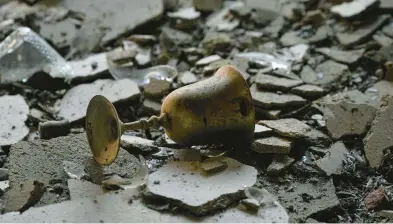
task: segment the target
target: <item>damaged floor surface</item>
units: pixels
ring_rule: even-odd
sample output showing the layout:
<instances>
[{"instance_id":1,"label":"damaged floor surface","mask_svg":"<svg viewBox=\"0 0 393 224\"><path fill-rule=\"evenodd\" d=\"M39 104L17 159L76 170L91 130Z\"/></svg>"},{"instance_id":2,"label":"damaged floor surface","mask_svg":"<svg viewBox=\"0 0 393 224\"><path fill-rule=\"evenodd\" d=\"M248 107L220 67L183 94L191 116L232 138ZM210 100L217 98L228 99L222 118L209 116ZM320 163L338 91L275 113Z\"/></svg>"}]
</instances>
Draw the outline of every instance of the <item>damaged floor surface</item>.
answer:
<instances>
[{"instance_id":1,"label":"damaged floor surface","mask_svg":"<svg viewBox=\"0 0 393 224\"><path fill-rule=\"evenodd\" d=\"M0 198L0 222L260 222L278 223L299 222L393 222L393 212L393 136L393 5L390 0L217 0L146 0L142 1L112 0L67 0L51 2L40 0L4 1L0 3ZM254 136L250 144L239 148L217 145L188 146L177 144L162 127L158 129L126 131L119 139L120 150L117 159L109 166L101 166L93 159L84 128L86 110L93 95L104 95L114 106L122 122L130 122L160 114L163 101L173 90L208 79L223 65L231 65L237 68L248 85L255 110ZM200 102L196 108L203 113L207 101ZM238 113L250 112L240 104ZM205 127L210 119L204 116ZM222 152L227 152L219 157L212 156ZM219 98L214 104L221 105Z\"/></svg>"}]
</instances>

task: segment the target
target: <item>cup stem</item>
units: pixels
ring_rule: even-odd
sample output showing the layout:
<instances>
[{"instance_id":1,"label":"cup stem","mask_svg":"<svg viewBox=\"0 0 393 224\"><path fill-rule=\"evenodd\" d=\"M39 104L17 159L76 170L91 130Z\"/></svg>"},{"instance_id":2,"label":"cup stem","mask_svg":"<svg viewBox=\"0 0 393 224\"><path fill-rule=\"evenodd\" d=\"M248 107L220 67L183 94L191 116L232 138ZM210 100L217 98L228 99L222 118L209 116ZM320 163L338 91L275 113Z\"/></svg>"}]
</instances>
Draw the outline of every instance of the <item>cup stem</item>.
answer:
<instances>
[{"instance_id":1,"label":"cup stem","mask_svg":"<svg viewBox=\"0 0 393 224\"><path fill-rule=\"evenodd\" d=\"M146 130L152 128L158 129L162 124L162 120L165 115L166 114L161 114L161 116L159 117L154 115L149 118L150 119L141 119L137 121L128 123L121 123L121 132L123 133L128 130L141 130L139 129Z\"/></svg>"}]
</instances>

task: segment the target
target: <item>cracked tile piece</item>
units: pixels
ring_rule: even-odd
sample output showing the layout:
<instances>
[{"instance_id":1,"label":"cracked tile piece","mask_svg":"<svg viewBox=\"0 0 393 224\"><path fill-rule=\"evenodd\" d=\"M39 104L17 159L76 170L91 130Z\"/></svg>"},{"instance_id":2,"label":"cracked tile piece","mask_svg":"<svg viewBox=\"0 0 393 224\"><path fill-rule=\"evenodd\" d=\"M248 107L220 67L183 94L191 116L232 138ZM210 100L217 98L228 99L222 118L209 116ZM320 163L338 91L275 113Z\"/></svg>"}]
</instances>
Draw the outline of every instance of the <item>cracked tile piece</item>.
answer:
<instances>
[{"instance_id":1,"label":"cracked tile piece","mask_svg":"<svg viewBox=\"0 0 393 224\"><path fill-rule=\"evenodd\" d=\"M181 207L196 215L202 215L210 213L217 210L225 208L240 198L243 192L245 187L249 187L255 184L258 173L256 169L232 159L226 158L226 162L228 166L225 170L215 174L206 176L201 172L201 162L171 162L160 168L149 176L147 187L148 191L154 195L168 199L177 206ZM154 184L158 182L161 184Z\"/></svg>"},{"instance_id":2,"label":"cracked tile piece","mask_svg":"<svg viewBox=\"0 0 393 224\"><path fill-rule=\"evenodd\" d=\"M291 164L296 160L286 155L275 155L272 162L268 167L266 173L271 176L278 175L282 173L291 166Z\"/></svg>"},{"instance_id":3,"label":"cracked tile piece","mask_svg":"<svg viewBox=\"0 0 393 224\"><path fill-rule=\"evenodd\" d=\"M332 209L340 205L340 202L335 192L335 188L332 177L331 179L320 178L317 182L313 182L302 179L294 179L282 185L277 186L277 184L267 184L266 189L270 192L274 192L278 197L279 202L283 204L288 209L291 223L296 223L305 221L307 218L314 214Z\"/></svg>"},{"instance_id":4,"label":"cracked tile piece","mask_svg":"<svg viewBox=\"0 0 393 224\"><path fill-rule=\"evenodd\" d=\"M294 138L304 137L311 129L311 127L301 121L298 120L293 118L287 118L289 119L271 120L262 120L257 123L259 123L273 129L275 131L279 134L283 136Z\"/></svg>"},{"instance_id":5,"label":"cracked tile piece","mask_svg":"<svg viewBox=\"0 0 393 224\"><path fill-rule=\"evenodd\" d=\"M379 167L381 164L385 150L393 146L393 128L393 121L392 117L393 111L393 95L385 95L382 99L381 104L369 131L364 139L363 139L365 155L369 163L370 167L375 168Z\"/></svg>"},{"instance_id":6,"label":"cracked tile piece","mask_svg":"<svg viewBox=\"0 0 393 224\"><path fill-rule=\"evenodd\" d=\"M326 151L326 155L322 158L316 161L315 162L316 166L321 170L328 176L331 176L332 174L339 175L342 173L342 167L343 167L346 156L349 152L345 146L342 142L337 142L333 145Z\"/></svg>"},{"instance_id":7,"label":"cracked tile piece","mask_svg":"<svg viewBox=\"0 0 393 224\"><path fill-rule=\"evenodd\" d=\"M343 46L348 47L358 44L364 41L370 36L373 34L388 21L391 17L390 15L381 15L377 18L372 20L368 23L358 28L351 32L338 32L337 31L336 36L339 41Z\"/></svg>"},{"instance_id":8,"label":"cracked tile piece","mask_svg":"<svg viewBox=\"0 0 393 224\"><path fill-rule=\"evenodd\" d=\"M326 141L330 138L329 137L320 131L315 129L314 129L305 123L299 120L292 118L284 118L286 119L274 120L264 120L257 122L270 128L275 132L284 137L295 138L303 138L312 142L317 141Z\"/></svg>"},{"instance_id":9,"label":"cracked tile piece","mask_svg":"<svg viewBox=\"0 0 393 224\"><path fill-rule=\"evenodd\" d=\"M309 65L304 66L301 72L301 77L304 82L308 84L319 85L325 86L344 78L350 74L349 69L347 65L341 64L331 60L328 60L318 65L315 69L316 70L312 69Z\"/></svg>"},{"instance_id":10,"label":"cracked tile piece","mask_svg":"<svg viewBox=\"0 0 393 224\"><path fill-rule=\"evenodd\" d=\"M338 139L344 136L353 135L363 135L367 130L369 126L373 120L377 109L372 106L365 104L357 104L342 102L330 104L325 104L323 112L326 120L326 126L330 136L334 139Z\"/></svg>"},{"instance_id":11,"label":"cracked tile piece","mask_svg":"<svg viewBox=\"0 0 393 224\"><path fill-rule=\"evenodd\" d=\"M5 211L7 212L16 211L23 212L38 203L46 190L45 184L35 180L27 180L19 184L21 185L16 186L6 193L5 197L6 199Z\"/></svg>"},{"instance_id":12,"label":"cracked tile piece","mask_svg":"<svg viewBox=\"0 0 393 224\"><path fill-rule=\"evenodd\" d=\"M259 153L263 153L282 154L289 154L292 146L292 141L288 139L279 137L267 137L269 138L258 139L254 141L251 147L252 150Z\"/></svg>"},{"instance_id":13,"label":"cracked tile piece","mask_svg":"<svg viewBox=\"0 0 393 224\"><path fill-rule=\"evenodd\" d=\"M12 145L18 142L27 136L29 132L29 128L25 125L25 121L27 120L29 112L29 108L24 98L20 95L6 95L0 97L0 113L2 118L0 120L0 146Z\"/></svg>"},{"instance_id":14,"label":"cracked tile piece","mask_svg":"<svg viewBox=\"0 0 393 224\"><path fill-rule=\"evenodd\" d=\"M307 100L299 96L291 94L276 94L278 93L260 91L257 89L255 84L253 84L250 88L251 94L254 102L256 106L268 109L273 108L281 108L289 106L301 106L306 104Z\"/></svg>"},{"instance_id":15,"label":"cracked tile piece","mask_svg":"<svg viewBox=\"0 0 393 224\"><path fill-rule=\"evenodd\" d=\"M335 14L337 14L344 18L349 18L357 16L363 13L369 9L373 7L379 6L379 0L353 0L355 1L348 2L344 2L340 4L334 6L330 8L330 11Z\"/></svg>"},{"instance_id":16,"label":"cracked tile piece","mask_svg":"<svg viewBox=\"0 0 393 224\"><path fill-rule=\"evenodd\" d=\"M363 55L365 53L365 49L354 50L350 51L346 51L337 49L327 48L317 48L315 51L324 55L340 63L348 64L352 64L357 62Z\"/></svg>"},{"instance_id":17,"label":"cracked tile piece","mask_svg":"<svg viewBox=\"0 0 393 224\"><path fill-rule=\"evenodd\" d=\"M70 10L75 12L79 12L83 9L84 18L89 19L100 19L100 27L110 27L110 29L106 30L105 34L102 39L102 44L106 45L120 36L130 32L138 26L155 19L163 13L164 7L163 1L150 0L138 1L118 0L114 2L103 0L88 1L70 0L61 1L61 5Z\"/></svg>"},{"instance_id":18,"label":"cracked tile piece","mask_svg":"<svg viewBox=\"0 0 393 224\"><path fill-rule=\"evenodd\" d=\"M79 134L71 134L67 136L55 138L48 140L44 140L22 141L14 145L10 149L10 153L7 161L5 165L9 168L9 172L10 188L14 188L27 179L32 179L43 183L47 186L54 182L60 182L66 187L68 176L64 169L63 161L69 161L84 166L86 172L91 178L94 183L101 184L104 174L113 173L126 178L131 178L134 174L138 172L140 165L139 161L132 155L123 149L120 149L117 159L111 165L103 167L96 164L92 156L85 132ZM39 202L36 207L60 202L68 199L64 192L61 196L54 193L47 191Z\"/></svg>"},{"instance_id":19,"label":"cracked tile piece","mask_svg":"<svg viewBox=\"0 0 393 224\"><path fill-rule=\"evenodd\" d=\"M72 122L77 121L85 117L87 108L90 101L95 95L102 95L106 97L110 101L113 103L123 100L130 100L139 97L140 91L138 85L134 82L128 79L116 80L105 79L101 80L98 80L92 83L86 84L81 84L72 88L66 93L61 101L60 105L60 109L58 115L59 116Z\"/></svg>"},{"instance_id":20,"label":"cracked tile piece","mask_svg":"<svg viewBox=\"0 0 393 224\"><path fill-rule=\"evenodd\" d=\"M259 90L275 90L286 91L293 87L300 85L304 82L300 80L295 80L283 78L281 78L269 75L261 74L257 74L256 79L256 84Z\"/></svg>"},{"instance_id":21,"label":"cracked tile piece","mask_svg":"<svg viewBox=\"0 0 393 224\"><path fill-rule=\"evenodd\" d=\"M272 133L272 129L269 128L259 124L255 124L254 133L254 137L263 137L267 136Z\"/></svg>"},{"instance_id":22,"label":"cracked tile piece","mask_svg":"<svg viewBox=\"0 0 393 224\"><path fill-rule=\"evenodd\" d=\"M73 79L82 80L92 79L104 76L104 75L109 74L106 53L100 53L98 54L92 55L81 60L70 61L69 63L72 68L73 68L74 72L74 76L69 78Z\"/></svg>"},{"instance_id":23,"label":"cracked tile piece","mask_svg":"<svg viewBox=\"0 0 393 224\"><path fill-rule=\"evenodd\" d=\"M154 152L158 151L158 146L154 145L154 141L136 136L128 135L125 134L121 136L121 146L132 154L136 155L137 154L142 154Z\"/></svg>"},{"instance_id":24,"label":"cracked tile piece","mask_svg":"<svg viewBox=\"0 0 393 224\"><path fill-rule=\"evenodd\" d=\"M228 223L232 222L259 223L288 223L289 217L285 210L276 200L272 203L261 206L256 214L250 214L240 210L234 206L228 209L209 216L194 218L187 217L180 214L175 215L170 213L164 213L150 209L143 204L141 200L137 199L129 200L138 195L137 191L130 189L114 193L110 193L90 198L68 201L39 208L33 208L22 214L16 213L10 213L0 216L0 222L5 223L39 223L44 222L59 223L63 222L72 223L83 223L116 222L122 223L130 221L144 223L188 223L192 222L205 223ZM264 199L273 197L270 193L266 191Z\"/></svg>"},{"instance_id":25,"label":"cracked tile piece","mask_svg":"<svg viewBox=\"0 0 393 224\"><path fill-rule=\"evenodd\" d=\"M291 92L307 99L312 98L312 99L320 97L324 94L324 89L318 86L314 85L305 84L305 85L298 86L291 89Z\"/></svg>"}]
</instances>

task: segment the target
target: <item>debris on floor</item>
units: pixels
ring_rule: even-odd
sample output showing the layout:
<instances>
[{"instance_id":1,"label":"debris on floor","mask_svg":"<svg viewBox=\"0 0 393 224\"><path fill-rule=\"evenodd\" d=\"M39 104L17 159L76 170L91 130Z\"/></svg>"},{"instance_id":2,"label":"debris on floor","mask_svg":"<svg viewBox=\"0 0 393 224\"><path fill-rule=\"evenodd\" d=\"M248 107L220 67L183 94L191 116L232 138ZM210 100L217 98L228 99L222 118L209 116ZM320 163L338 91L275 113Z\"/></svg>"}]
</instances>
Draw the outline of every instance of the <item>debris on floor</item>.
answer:
<instances>
[{"instance_id":1,"label":"debris on floor","mask_svg":"<svg viewBox=\"0 0 393 224\"><path fill-rule=\"evenodd\" d=\"M392 125L393 121L391 115L393 112L393 97L390 95L385 95L382 99L380 107L373 122L372 121L371 127L363 141L364 145L364 149L366 157L371 167L380 167L385 151L393 146L393 140L390 135L391 131L389 127Z\"/></svg>"},{"instance_id":2,"label":"debris on floor","mask_svg":"<svg viewBox=\"0 0 393 224\"><path fill-rule=\"evenodd\" d=\"M130 220L144 222L267 222L379 223L392 221L393 151L392 125L393 53L392 0L213 0L147 0L143 1L67 0L56 2L29 0L0 0L0 157L0 222L126 222ZM162 127L137 130L114 129L110 124L104 126L121 139L108 137L105 141L120 149L114 162L106 167L94 160L86 134L85 119L87 106L94 95L103 95L112 103L122 124L161 115L167 106L163 102L172 91L185 88L207 95L197 84L210 78L217 70L226 65L235 66L241 74L239 89L250 90L250 98L242 98L234 88L231 103L237 118L217 114L217 123L228 128L227 139L237 139L230 127L234 119L250 118L247 128L255 128L247 143L241 146L223 145L220 141L213 145L186 145L177 143L166 134L174 122L189 127L195 126L195 120L208 128L215 123L209 120L210 109L206 104L221 104L222 98L205 98L195 105L188 98L180 101L178 107L192 108L190 116L179 123L176 115L180 110L173 110L159 122ZM232 84L223 79L203 86L219 91ZM213 131L210 138L217 139Z\"/></svg>"},{"instance_id":3,"label":"debris on floor","mask_svg":"<svg viewBox=\"0 0 393 224\"><path fill-rule=\"evenodd\" d=\"M139 97L140 91L136 83L130 80L123 80L121 81L105 79L103 80L98 80L90 84L82 84L75 87L69 90L64 96L60 103L58 116L68 120L70 122L74 122L79 120L85 117L86 112L88 104L94 95L102 95L109 99L113 103L118 101L125 100L131 100Z\"/></svg>"},{"instance_id":4,"label":"debris on floor","mask_svg":"<svg viewBox=\"0 0 393 224\"><path fill-rule=\"evenodd\" d=\"M29 113L29 107L26 103L24 99L21 95L6 95L0 97L0 114L2 114L2 118L0 121L0 146L5 146L14 144L18 142L27 136L29 132L29 128L26 126L25 122Z\"/></svg>"},{"instance_id":5,"label":"debris on floor","mask_svg":"<svg viewBox=\"0 0 393 224\"><path fill-rule=\"evenodd\" d=\"M227 165L226 169L213 175L206 176L201 172L205 164L197 162L185 162L181 161L168 163L150 175L147 185L147 190L156 196L164 197L168 199L178 206L196 215L204 215L220 209L224 209L235 201L241 199L244 188L253 186L256 182L257 171L252 167L241 163L235 160L229 158L224 160ZM215 183L214 188L211 188L211 183ZM160 184L154 184L158 182Z\"/></svg>"},{"instance_id":6,"label":"debris on floor","mask_svg":"<svg viewBox=\"0 0 393 224\"><path fill-rule=\"evenodd\" d=\"M315 162L316 166L321 170L328 176L331 176L332 174L339 175L341 174L342 170L348 154L350 153L342 142L337 142L328 149L324 157L316 161Z\"/></svg>"},{"instance_id":7,"label":"debris on floor","mask_svg":"<svg viewBox=\"0 0 393 224\"><path fill-rule=\"evenodd\" d=\"M36 140L31 142L23 141L11 146L9 158L6 165L9 169L9 178L11 187L17 186L26 179L32 179L41 182L48 188L57 183L63 183L67 190L67 176L63 168L63 161L69 161L84 166L84 169L89 176L91 181L95 183L100 184L107 173L116 173L122 176L131 178L138 170L139 164L138 160L133 156L124 150L120 150L119 155L119 159L111 165L107 167L99 167L91 156L85 133L80 134L73 134L63 137L53 138L49 140ZM68 199L65 191L59 196L54 192L45 191L42 201L36 205L40 206L63 201Z\"/></svg>"},{"instance_id":8,"label":"debris on floor","mask_svg":"<svg viewBox=\"0 0 393 224\"><path fill-rule=\"evenodd\" d=\"M358 135L362 135L366 133L370 125L374 118L376 112L375 108L369 105L365 104L355 104L344 102L339 102L335 104L326 104L323 112L326 120L326 127L330 135L334 139L338 139L344 136Z\"/></svg>"}]
</instances>

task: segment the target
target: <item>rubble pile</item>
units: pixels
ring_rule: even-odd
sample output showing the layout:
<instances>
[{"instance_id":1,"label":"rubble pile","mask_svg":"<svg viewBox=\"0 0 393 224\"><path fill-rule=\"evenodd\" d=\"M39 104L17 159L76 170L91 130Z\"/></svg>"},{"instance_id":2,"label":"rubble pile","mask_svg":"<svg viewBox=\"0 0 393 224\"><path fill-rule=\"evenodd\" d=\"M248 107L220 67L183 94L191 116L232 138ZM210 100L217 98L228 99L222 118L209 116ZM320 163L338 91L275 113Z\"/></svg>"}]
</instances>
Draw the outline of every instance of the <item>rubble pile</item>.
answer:
<instances>
[{"instance_id":1,"label":"rubble pile","mask_svg":"<svg viewBox=\"0 0 393 224\"><path fill-rule=\"evenodd\" d=\"M389 0L283 0L151 0L137 1L115 0L64 0L59 2L6 0L1 2L0 9L0 208L2 222L123 222L131 220L145 222L281 222L390 222L393 218L392 166L393 130L393 3ZM126 131L119 140L120 150L117 159L109 166L100 166L91 155L85 128L86 109L94 95L104 95L114 106L122 122L130 122L160 114L162 103L166 96L176 89L206 80L224 65L232 65L240 71L250 90L256 118L253 140L241 149L218 146L186 146L178 144L168 137L163 128L158 129ZM216 148L227 153L219 156L210 155Z\"/></svg>"}]
</instances>

